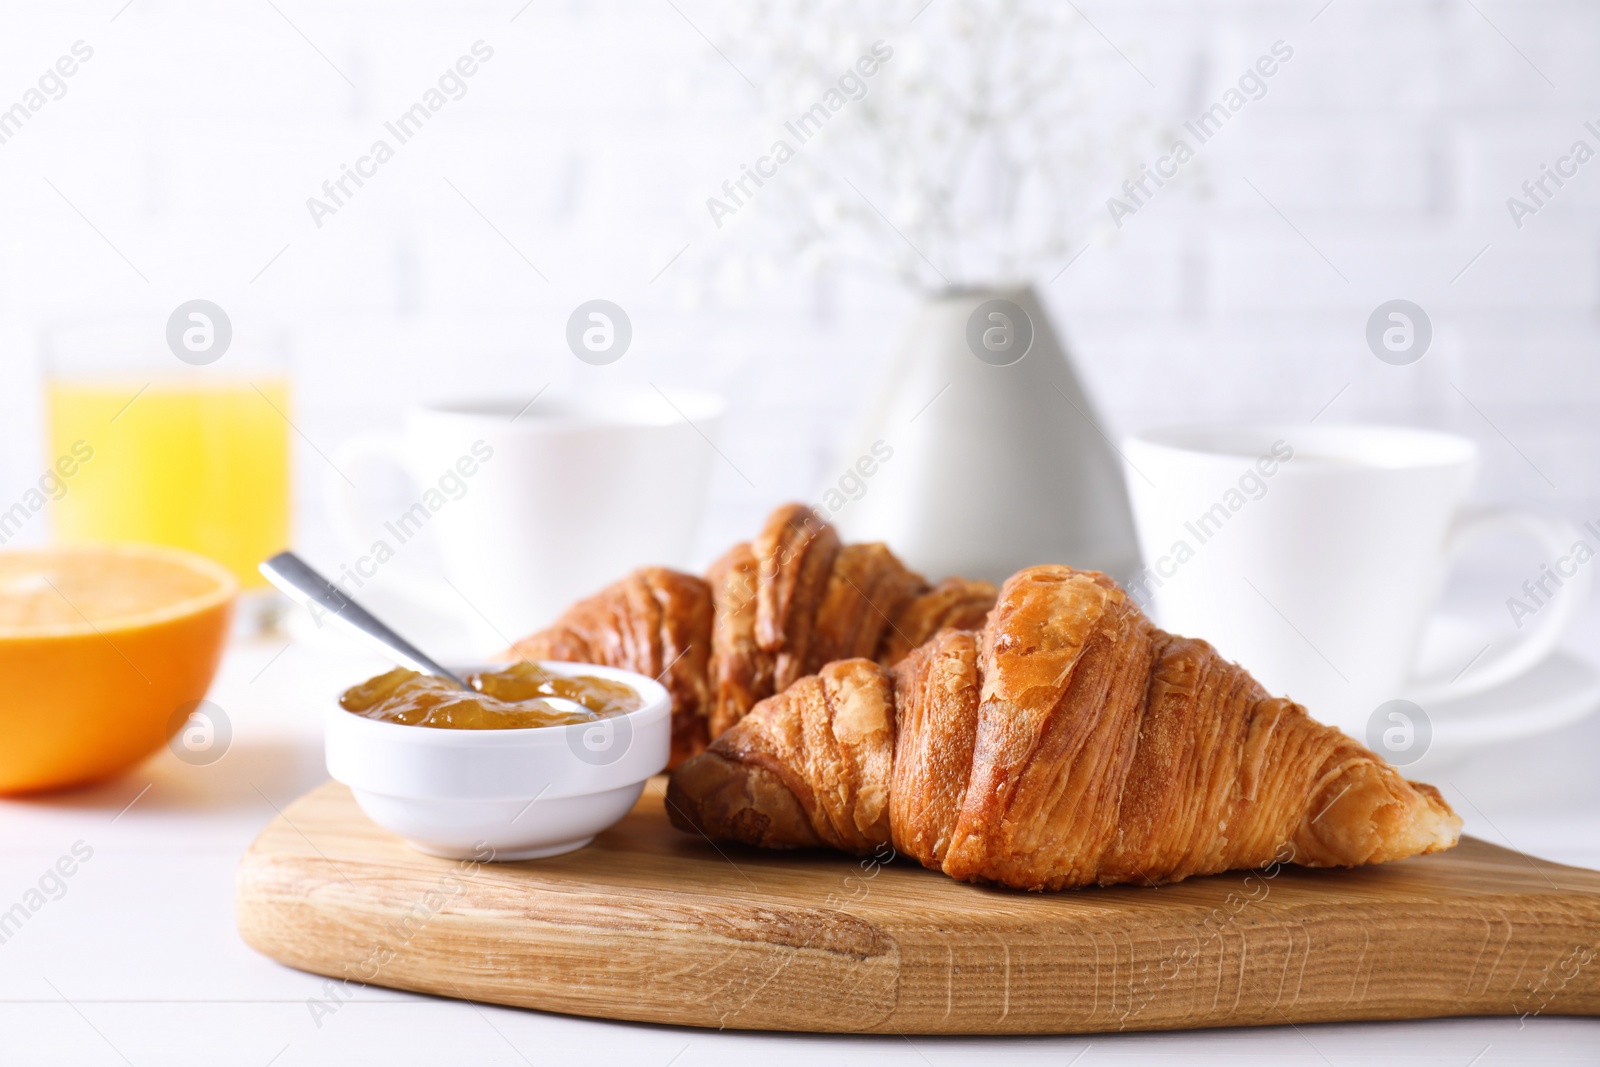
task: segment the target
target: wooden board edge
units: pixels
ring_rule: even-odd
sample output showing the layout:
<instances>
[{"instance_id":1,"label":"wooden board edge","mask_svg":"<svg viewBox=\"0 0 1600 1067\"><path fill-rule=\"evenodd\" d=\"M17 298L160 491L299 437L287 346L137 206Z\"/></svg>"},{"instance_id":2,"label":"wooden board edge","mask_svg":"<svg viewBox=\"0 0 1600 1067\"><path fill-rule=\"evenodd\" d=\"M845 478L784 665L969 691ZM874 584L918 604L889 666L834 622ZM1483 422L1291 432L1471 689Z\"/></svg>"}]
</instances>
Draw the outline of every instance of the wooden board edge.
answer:
<instances>
[{"instance_id":1,"label":"wooden board edge","mask_svg":"<svg viewBox=\"0 0 1600 1067\"><path fill-rule=\"evenodd\" d=\"M1445 949L1461 960L1474 953L1467 988L1453 995L1419 999L1406 993L1406 984L1431 971L1456 967L1427 936L1388 936L1384 952L1369 959L1370 943L1347 975L1355 1007L1301 997L1302 986L1280 978L1278 994L1268 1008L1159 1015L1139 1001L1168 988L1141 989L1131 976L1169 960L1178 943L1138 944L1128 932L1109 928L1077 954L1080 960L1112 952L1119 973L1130 974L1120 1004L1115 995L1100 1009L1101 988L1062 964L1047 982L1091 1000L1091 1008L1071 1014L1010 1000L1011 982L1051 963L1028 945L1006 947L1004 975L995 972L995 959L974 958L960 969L961 984L1001 989L998 1010L953 1010L948 990L942 1015L938 996L905 975L938 971L924 948L904 945L896 932L873 927L885 939L870 996L856 1005L827 975L840 961L824 949L753 941L730 944L724 985L667 969L668 996L642 1002L629 986L578 997L555 973L531 993L523 979L508 982L490 974L464 974L445 982L429 974L430 962L454 956L457 935L491 939L495 933L453 925L450 914L411 943L419 958L392 961L370 980L373 985L585 1017L718 1029L791 1032L914 1034L1060 1034L1469 1016L1600 1015L1600 969L1591 962L1600 943L1600 897L1581 890L1573 901L1545 893L1538 914L1527 914L1528 896L1476 897L1473 906L1501 920L1476 919L1485 926L1480 940ZM294 968L343 980L358 926L340 916L352 903L335 861L302 856L286 862L260 847L272 832L293 833L291 820L279 815L243 855L236 877L236 908L241 937L255 950ZM1228 974L1238 965L1235 1001L1240 1001L1248 965L1271 962L1262 975L1290 975L1298 958L1298 982L1314 958L1311 933L1298 951L1294 922L1316 930L1315 918L1275 913L1286 938L1282 961L1241 961L1222 935L1214 952L1197 957L1193 969ZM805 1015L761 1002L786 990L802 999L813 980L837 996ZM730 1011L717 989L753 985L760 989ZM1385 957L1421 962L1411 973L1375 974ZM580 949L614 929L573 927L572 944ZM1595 878L1595 872L1530 859L1540 867ZM1436 905L1408 904L1418 920L1436 918ZM954 989L958 973L952 952L947 983ZM1472 991L1480 966L1487 970L1480 990ZM1374 923L1382 919L1383 906L1374 905ZM1496 982L1502 963L1511 978ZM1345 918L1359 925L1359 908ZM1125 957L1116 938L1127 936Z\"/></svg>"}]
</instances>

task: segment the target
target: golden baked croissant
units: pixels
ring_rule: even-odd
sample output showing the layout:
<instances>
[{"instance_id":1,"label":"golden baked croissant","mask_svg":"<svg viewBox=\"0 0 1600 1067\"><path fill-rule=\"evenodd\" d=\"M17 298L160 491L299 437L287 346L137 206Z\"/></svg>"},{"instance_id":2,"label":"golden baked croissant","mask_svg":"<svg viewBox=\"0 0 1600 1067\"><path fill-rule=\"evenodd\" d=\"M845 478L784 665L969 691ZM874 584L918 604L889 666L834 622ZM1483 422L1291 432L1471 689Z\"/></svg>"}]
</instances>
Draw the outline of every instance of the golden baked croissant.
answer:
<instances>
[{"instance_id":1,"label":"golden baked croissant","mask_svg":"<svg viewBox=\"0 0 1600 1067\"><path fill-rule=\"evenodd\" d=\"M667 796L669 817L681 829L764 847L825 846L861 854L887 845L955 878L1034 890L1134 882L1149 885L1285 860L1316 867L1377 863L1448 848L1457 841L1461 823L1432 786L1414 784L1344 733L1315 721L1290 700L1270 697L1246 672L1203 643L1157 629L1109 577L1059 565L1024 569L1009 579L981 632L944 630L890 670L865 658L836 661L767 700L671 775Z\"/></svg>"},{"instance_id":2,"label":"golden baked croissant","mask_svg":"<svg viewBox=\"0 0 1600 1067\"><path fill-rule=\"evenodd\" d=\"M673 696L672 767L739 720L760 701L834 660L868 656L890 667L941 628L980 626L997 595L993 584L952 578L933 586L905 566L881 543L842 545L835 530L808 507L792 503L774 510L755 541L737 544L711 567L706 578L663 568L642 568L572 607L549 628L518 641L505 655L509 658L550 659L616 666L660 679Z\"/></svg>"}]
</instances>

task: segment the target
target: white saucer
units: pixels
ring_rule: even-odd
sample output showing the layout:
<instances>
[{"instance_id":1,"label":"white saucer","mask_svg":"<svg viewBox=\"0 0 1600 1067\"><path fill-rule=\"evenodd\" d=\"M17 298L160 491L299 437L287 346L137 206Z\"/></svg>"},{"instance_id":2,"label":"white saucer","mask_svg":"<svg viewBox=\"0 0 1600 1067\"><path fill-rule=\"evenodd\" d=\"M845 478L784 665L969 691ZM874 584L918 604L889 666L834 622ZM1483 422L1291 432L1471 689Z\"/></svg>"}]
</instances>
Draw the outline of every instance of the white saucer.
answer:
<instances>
[{"instance_id":1,"label":"white saucer","mask_svg":"<svg viewBox=\"0 0 1600 1067\"><path fill-rule=\"evenodd\" d=\"M1413 699L1428 714L1433 736L1428 753L1416 764L1431 767L1455 760L1485 746L1546 733L1585 719L1600 708L1600 670L1567 650L1560 650L1523 676L1481 692L1452 699ZM1483 627L1443 615L1432 624L1424 640L1421 658L1423 676L1448 679L1458 675L1463 683L1470 681L1472 663L1503 636Z\"/></svg>"},{"instance_id":2,"label":"white saucer","mask_svg":"<svg viewBox=\"0 0 1600 1067\"><path fill-rule=\"evenodd\" d=\"M486 662L521 634L501 636L457 598L446 596L425 600L412 588L400 588L379 580L352 592L364 607L392 629L443 663ZM370 654L370 647L337 627L324 624L306 610L296 609L287 614L284 625L297 644L333 652Z\"/></svg>"}]
</instances>

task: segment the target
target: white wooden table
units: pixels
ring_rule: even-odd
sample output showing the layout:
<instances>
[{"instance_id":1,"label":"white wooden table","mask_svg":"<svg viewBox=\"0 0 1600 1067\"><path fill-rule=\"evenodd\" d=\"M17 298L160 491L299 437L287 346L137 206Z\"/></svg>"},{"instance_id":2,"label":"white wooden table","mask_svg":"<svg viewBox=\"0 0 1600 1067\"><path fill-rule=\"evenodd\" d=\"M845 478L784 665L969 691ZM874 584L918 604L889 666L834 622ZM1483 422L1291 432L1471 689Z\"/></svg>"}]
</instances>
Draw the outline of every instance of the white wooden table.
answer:
<instances>
[{"instance_id":1,"label":"white wooden table","mask_svg":"<svg viewBox=\"0 0 1600 1067\"><path fill-rule=\"evenodd\" d=\"M377 1063L578 1064L621 1062L658 1067L704 1064L883 1063L923 1065L1002 1061L1019 1064L1261 1063L1320 1065L1366 1062L1460 1065L1600 1063L1600 1022L1556 1016L1067 1037L990 1039L840 1037L698 1031L599 1021L477 1005L368 988L327 1015L307 1003L323 996L323 979L283 967L247 949L233 927L233 874L238 857L278 808L324 778L317 715L340 687L383 666L378 662L277 641L236 644L211 695L227 716L234 734L227 755L209 766L190 766L166 751L121 780L87 791L43 799L0 801L0 912L46 881L44 903L0 944L0 1064L268 1065ZM1558 861L1600 868L1600 717L1558 733L1501 747L1451 769L1443 786L1475 835ZM93 853L58 883L45 874L75 848ZM1590 612L1572 647L1595 649L1600 612Z\"/></svg>"}]
</instances>

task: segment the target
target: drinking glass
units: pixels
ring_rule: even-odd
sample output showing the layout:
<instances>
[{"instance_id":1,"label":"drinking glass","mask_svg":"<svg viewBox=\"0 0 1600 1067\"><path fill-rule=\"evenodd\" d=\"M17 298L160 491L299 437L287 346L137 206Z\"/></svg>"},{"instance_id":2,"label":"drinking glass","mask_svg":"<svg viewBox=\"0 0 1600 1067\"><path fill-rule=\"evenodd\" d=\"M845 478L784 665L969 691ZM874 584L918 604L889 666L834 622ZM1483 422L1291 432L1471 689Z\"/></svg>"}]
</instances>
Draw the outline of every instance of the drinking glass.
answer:
<instances>
[{"instance_id":1,"label":"drinking glass","mask_svg":"<svg viewBox=\"0 0 1600 1067\"><path fill-rule=\"evenodd\" d=\"M214 354L219 333L232 331L221 312L203 308L177 320L176 342L169 343L168 323L158 318L79 322L48 329L44 337L49 461L72 456L74 472L52 509L55 538L62 544L114 541L152 542L192 550L228 566L246 591L266 589L256 563L286 547L290 529L290 387L282 339L228 338L220 356Z\"/></svg>"}]
</instances>

